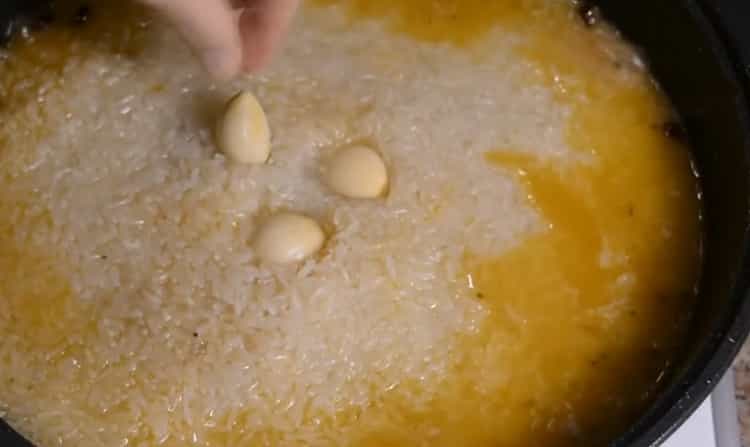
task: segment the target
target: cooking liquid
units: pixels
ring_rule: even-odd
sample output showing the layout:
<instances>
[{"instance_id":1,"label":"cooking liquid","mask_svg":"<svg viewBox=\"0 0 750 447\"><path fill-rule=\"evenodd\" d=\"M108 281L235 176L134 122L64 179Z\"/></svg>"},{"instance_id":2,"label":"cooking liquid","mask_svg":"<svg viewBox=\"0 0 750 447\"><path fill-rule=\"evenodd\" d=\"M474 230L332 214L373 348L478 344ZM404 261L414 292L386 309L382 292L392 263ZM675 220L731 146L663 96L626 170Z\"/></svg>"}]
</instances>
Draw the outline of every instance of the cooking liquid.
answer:
<instances>
[{"instance_id":1,"label":"cooking liquid","mask_svg":"<svg viewBox=\"0 0 750 447\"><path fill-rule=\"evenodd\" d=\"M510 148L487 147L486 161L507 172L513 172L526 189L529 203L546 219L546 228L497 259L478 259L467 252L467 272L478 298L493 310L478 337L467 340L463 362L431 407L416 411L405 402L383 402L377 412L389 414L381 432L370 430L357 445L374 446L426 445L439 446L603 446L637 418L666 379L690 319L700 267L700 209L698 186L687 148L666 130L675 123L669 103L635 59L629 68L615 57L619 44L610 31L586 25L570 2L510 0L496 2L445 0L417 0L398 2L359 0L316 2L347 4L353 20L384 19L394 31L416 39L467 48L497 25L524 35L517 55L536 67L538 76L527 82L553 88L558 102L570 110L566 141L580 159L537 158Z\"/></svg>"}]
</instances>

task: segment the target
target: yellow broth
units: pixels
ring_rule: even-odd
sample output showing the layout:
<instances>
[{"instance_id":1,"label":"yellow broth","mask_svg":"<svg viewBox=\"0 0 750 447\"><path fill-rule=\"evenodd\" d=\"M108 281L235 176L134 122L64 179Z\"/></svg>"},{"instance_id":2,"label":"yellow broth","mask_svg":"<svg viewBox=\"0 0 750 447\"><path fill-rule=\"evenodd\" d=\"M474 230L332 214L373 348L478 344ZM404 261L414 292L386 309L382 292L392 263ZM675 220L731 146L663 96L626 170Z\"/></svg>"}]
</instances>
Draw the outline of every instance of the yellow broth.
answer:
<instances>
[{"instance_id":1,"label":"yellow broth","mask_svg":"<svg viewBox=\"0 0 750 447\"><path fill-rule=\"evenodd\" d=\"M700 265L700 207L697 182L687 148L666 131L674 119L669 103L645 72L623 74L623 68L607 50L619 44L610 31L586 26L570 2L527 0L496 1L418 0L395 2L372 0L315 0L320 4L346 4L353 20L384 20L393 31L417 39L469 48L497 25L524 35L517 55L537 68L538 76L528 83L554 88L557 101L572 110L567 127L567 144L581 156L579 160L535 157L511 148L487 148L486 162L513 173L528 192L528 200L544 217L548 227L497 259L478 259L468 252L467 266L477 297L493 309L479 336L465 341L465 356L454 378L444 383L441 396L428 408L416 410L400 399L384 400L371 417L383 417L382 429L368 432L356 445L373 446L428 445L435 446L472 445L510 447L603 445L636 419L668 375L691 315Z\"/></svg>"}]
</instances>

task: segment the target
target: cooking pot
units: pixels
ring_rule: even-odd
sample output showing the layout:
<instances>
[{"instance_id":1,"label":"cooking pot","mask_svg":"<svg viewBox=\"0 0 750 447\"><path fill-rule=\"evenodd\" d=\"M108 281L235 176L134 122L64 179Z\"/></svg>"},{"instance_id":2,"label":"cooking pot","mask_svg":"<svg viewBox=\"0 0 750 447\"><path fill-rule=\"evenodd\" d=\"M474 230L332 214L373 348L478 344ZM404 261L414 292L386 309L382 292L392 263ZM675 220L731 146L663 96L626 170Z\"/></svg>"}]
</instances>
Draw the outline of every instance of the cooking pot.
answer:
<instances>
[{"instance_id":1,"label":"cooking pot","mask_svg":"<svg viewBox=\"0 0 750 447\"><path fill-rule=\"evenodd\" d=\"M647 410L617 439L611 442L611 447L652 447L658 445L683 423L710 393L738 352L750 329L750 171L750 0L578 0L577 5L582 20L590 21L598 17L590 12L596 8L642 51L654 76L671 100L681 119L681 123L668 126L664 131L674 137L686 139L693 153L696 169L700 176L704 207L703 214L705 233L699 300L689 335L668 382ZM45 3L20 0L0 1L0 42L11 37L22 26L39 26L51 18ZM33 446L0 420L0 445L7 447L29 447Z\"/></svg>"}]
</instances>

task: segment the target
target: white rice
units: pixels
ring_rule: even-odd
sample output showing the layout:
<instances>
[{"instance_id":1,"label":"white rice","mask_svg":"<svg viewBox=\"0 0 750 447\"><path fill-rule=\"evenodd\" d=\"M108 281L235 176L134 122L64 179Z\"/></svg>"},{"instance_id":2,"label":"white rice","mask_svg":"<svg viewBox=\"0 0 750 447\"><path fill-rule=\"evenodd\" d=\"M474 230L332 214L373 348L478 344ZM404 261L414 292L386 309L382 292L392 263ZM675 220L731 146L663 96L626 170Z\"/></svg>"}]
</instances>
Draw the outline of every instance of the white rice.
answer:
<instances>
[{"instance_id":1,"label":"white rice","mask_svg":"<svg viewBox=\"0 0 750 447\"><path fill-rule=\"evenodd\" d=\"M482 155L493 148L534 150L542 155L567 152L563 139L566 110L554 102L550 90L525 83L534 68L519 62L513 51L519 37L498 29L469 53L396 36L372 22L351 27L337 8L306 9L300 16L283 53L263 75L216 86L205 75L177 36L157 23L148 27L146 50L134 59L100 50L70 57L59 80L51 79L39 98L14 115L2 117L11 131L4 156L9 174L2 181L8 193L33 197L33 208L15 209L28 215L48 215L48 219L17 218L12 237L24 251L41 251L71 290L72 303L49 333L56 343L45 344L22 333L10 333L0 344L0 402L14 424L44 446L210 445L207 433L240 431L263 446L261 433L279 433L279 445L340 445L347 426L324 421L342 411L363 407L403 383L419 383L422 389L412 399L416 407L428 401L452 368L459 337L476 332L486 313L465 282L462 262L466 253L497 257L541 224L514 178L487 164ZM265 166L237 166L217 153L210 131L222 102L241 87L253 91L265 107L273 132L272 161ZM323 222L330 236L322 256L294 267L259 264L249 242L260 219L278 208L305 213ZM353 201L334 195L319 181L319 161L344 144L369 141L385 156L391 175L390 193L385 200ZM37 125L50 131L37 142L21 130ZM11 314L0 311L0 328L10 331ZM73 335L65 321L84 321Z\"/></svg>"}]
</instances>

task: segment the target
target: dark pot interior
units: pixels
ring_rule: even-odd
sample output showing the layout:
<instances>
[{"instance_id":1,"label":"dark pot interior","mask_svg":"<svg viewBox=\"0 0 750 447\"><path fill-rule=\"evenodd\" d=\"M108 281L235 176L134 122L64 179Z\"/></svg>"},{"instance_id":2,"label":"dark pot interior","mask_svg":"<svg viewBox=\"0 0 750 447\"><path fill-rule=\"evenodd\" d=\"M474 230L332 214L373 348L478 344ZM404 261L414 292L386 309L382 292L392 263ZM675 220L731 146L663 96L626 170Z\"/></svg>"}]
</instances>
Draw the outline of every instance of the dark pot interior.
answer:
<instances>
[{"instance_id":1,"label":"dark pot interior","mask_svg":"<svg viewBox=\"0 0 750 447\"><path fill-rule=\"evenodd\" d=\"M682 126L674 125L668 131L677 137L689 139L702 184L705 228L704 264L698 308L688 340L668 384L649 410L617 440L612 443L613 447L648 447L658 445L691 414L708 395L731 363L750 329L750 301L746 299L750 280L749 246L750 162L750 90L750 3L745 0L682 0L664 1L642 0L602 0L595 2L579 0L582 18L586 20L586 11L594 4L619 28L626 37L642 49L656 78L671 99L682 120ZM14 32L13 19L21 11L31 11L43 20L44 9L22 0L11 0L0 3L0 41ZM29 443L0 421L0 445L7 447L32 447Z\"/></svg>"}]
</instances>

